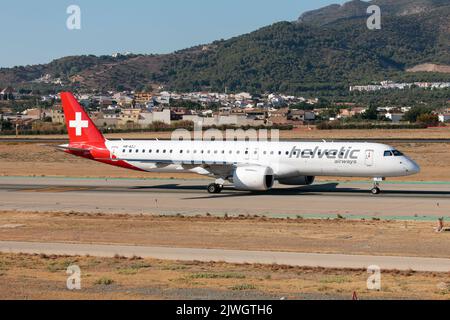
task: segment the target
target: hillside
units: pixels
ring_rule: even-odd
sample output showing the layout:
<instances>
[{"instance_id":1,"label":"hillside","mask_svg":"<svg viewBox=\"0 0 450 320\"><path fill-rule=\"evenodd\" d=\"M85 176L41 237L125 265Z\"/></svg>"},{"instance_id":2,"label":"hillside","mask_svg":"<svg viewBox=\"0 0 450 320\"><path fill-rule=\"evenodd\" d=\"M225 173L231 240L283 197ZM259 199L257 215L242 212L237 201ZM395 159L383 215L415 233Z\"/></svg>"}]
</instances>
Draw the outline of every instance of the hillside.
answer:
<instances>
[{"instance_id":1,"label":"hillside","mask_svg":"<svg viewBox=\"0 0 450 320\"><path fill-rule=\"evenodd\" d=\"M350 83L368 83L385 79L386 77L401 78L406 68L425 63L450 65L450 20L450 5L429 12L399 16L387 16L383 18L382 30L368 30L366 26L366 17L360 18L341 19L332 23L320 26L313 24L282 22L230 40L218 43L216 50L202 54L191 60L184 59L174 60L164 70L167 77L163 79L177 88L192 90L209 86L216 90L227 87L231 90L270 91L278 91L292 93L322 90L346 89ZM448 79L446 75L435 75L435 80Z\"/></svg>"},{"instance_id":2,"label":"hillside","mask_svg":"<svg viewBox=\"0 0 450 320\"><path fill-rule=\"evenodd\" d=\"M433 64L422 64L406 70L408 72L431 72L446 73L450 73L450 66L446 66Z\"/></svg>"},{"instance_id":3,"label":"hillside","mask_svg":"<svg viewBox=\"0 0 450 320\"><path fill-rule=\"evenodd\" d=\"M163 84L170 89L188 91L201 89L260 92L273 91L296 94L329 91L338 94L345 94L350 84L365 84L389 78L394 79L450 81L450 74L434 72L407 73L406 70L424 64L450 65L450 0L374 0L370 3L381 5L383 14L382 30L371 31L367 29L365 11L369 3L356 0L341 6L335 5L303 14L299 21L277 23L248 34L202 47L196 47L165 55L137 55L113 57L78 56L59 59L45 65L0 69L0 86L14 85L18 87L27 87L31 81L49 73L54 78L60 77L73 88L104 90L111 89L141 89L150 84Z\"/></svg>"},{"instance_id":4,"label":"hillside","mask_svg":"<svg viewBox=\"0 0 450 320\"><path fill-rule=\"evenodd\" d=\"M316 25L324 25L344 19L352 19L364 17L367 15L366 11L369 5L376 5L380 7L382 15L397 16L405 16L429 13L442 7L448 6L450 4L448 0L373 0L369 2L358 0L353 0L341 5L335 4L319 9L307 12L301 15L298 20L299 23L304 23Z\"/></svg>"}]
</instances>

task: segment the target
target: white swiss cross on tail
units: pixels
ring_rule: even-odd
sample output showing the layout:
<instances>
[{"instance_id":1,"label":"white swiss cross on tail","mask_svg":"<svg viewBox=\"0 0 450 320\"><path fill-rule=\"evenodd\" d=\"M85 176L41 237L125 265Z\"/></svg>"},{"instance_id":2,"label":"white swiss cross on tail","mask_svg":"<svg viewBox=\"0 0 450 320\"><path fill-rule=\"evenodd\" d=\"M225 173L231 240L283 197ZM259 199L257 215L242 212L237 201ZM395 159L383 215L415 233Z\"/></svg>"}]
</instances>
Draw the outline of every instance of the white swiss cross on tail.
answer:
<instances>
[{"instance_id":1,"label":"white swiss cross on tail","mask_svg":"<svg viewBox=\"0 0 450 320\"><path fill-rule=\"evenodd\" d=\"M71 120L69 123L70 128L75 128L76 130L76 136L81 136L82 134L82 129L84 128L88 128L88 121L86 120L82 120L82 113L80 112L76 112L75 116L75 120Z\"/></svg>"}]
</instances>

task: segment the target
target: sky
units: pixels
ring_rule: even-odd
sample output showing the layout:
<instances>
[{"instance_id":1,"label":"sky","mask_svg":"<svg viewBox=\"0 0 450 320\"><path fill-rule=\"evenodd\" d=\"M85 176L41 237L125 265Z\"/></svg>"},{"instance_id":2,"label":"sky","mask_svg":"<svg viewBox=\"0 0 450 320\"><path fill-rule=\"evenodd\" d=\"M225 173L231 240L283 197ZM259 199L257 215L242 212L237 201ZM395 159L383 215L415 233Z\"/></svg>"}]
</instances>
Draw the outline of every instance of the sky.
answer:
<instances>
[{"instance_id":1,"label":"sky","mask_svg":"<svg viewBox=\"0 0 450 320\"><path fill-rule=\"evenodd\" d=\"M344 4L345 0L126 0L41 0L37 1L27 0L0 0L0 30L2 30L2 40L0 44L0 67L8 67L49 62L54 59L70 55L91 54L99 55L120 52L147 53L167 53L197 45L244 34L279 21L295 21L303 12L334 3ZM81 30L69 30L65 24L70 15L66 12L69 5L77 5L81 11Z\"/></svg>"}]
</instances>

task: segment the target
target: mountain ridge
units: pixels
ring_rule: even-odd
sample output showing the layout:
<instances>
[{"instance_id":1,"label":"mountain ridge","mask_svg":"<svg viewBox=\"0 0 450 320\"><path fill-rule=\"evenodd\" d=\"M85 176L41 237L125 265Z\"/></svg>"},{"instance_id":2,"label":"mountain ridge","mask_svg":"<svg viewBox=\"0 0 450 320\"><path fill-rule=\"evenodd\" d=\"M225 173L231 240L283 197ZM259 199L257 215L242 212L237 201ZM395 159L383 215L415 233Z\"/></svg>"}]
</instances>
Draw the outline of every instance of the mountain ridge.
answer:
<instances>
[{"instance_id":1,"label":"mountain ridge","mask_svg":"<svg viewBox=\"0 0 450 320\"><path fill-rule=\"evenodd\" d=\"M398 0L394 1L390 0L374 0L370 1L352 0L341 5L337 4L333 4L322 8L303 13L297 20L298 23L308 23L316 25L323 25L343 19L347 19L358 18L367 16L367 8L371 5L376 5L380 7L382 15L397 16L405 16L429 12L441 8L439 7L449 5L448 0Z\"/></svg>"},{"instance_id":2,"label":"mountain ridge","mask_svg":"<svg viewBox=\"0 0 450 320\"><path fill-rule=\"evenodd\" d=\"M0 87L11 85L28 88L37 79L48 73L52 79L61 78L71 89L94 90L142 90L153 85L163 85L167 88L182 91L202 90L267 92L274 91L293 94L326 90L344 93L350 84L366 84L391 78L414 77L418 80L450 80L449 74L427 73L421 72L408 75L407 70L423 64L450 65L450 0L375 0L368 2L353 0L342 6L333 5L304 14L301 22L278 22L247 34L162 55L84 56L74 56L57 59L47 64L0 69ZM380 4L382 8L382 30L369 30L366 26L367 15L365 11L370 4ZM328 15L336 10L344 10L337 20L329 21ZM366 8L362 14L362 5Z\"/></svg>"}]
</instances>

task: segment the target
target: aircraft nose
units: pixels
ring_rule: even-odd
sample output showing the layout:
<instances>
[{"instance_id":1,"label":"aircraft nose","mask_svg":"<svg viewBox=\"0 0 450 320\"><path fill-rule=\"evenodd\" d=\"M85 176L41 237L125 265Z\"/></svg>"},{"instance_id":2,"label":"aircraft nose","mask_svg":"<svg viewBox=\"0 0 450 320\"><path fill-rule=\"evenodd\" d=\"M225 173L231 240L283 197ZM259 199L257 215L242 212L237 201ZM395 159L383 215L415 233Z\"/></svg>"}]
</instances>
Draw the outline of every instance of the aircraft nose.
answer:
<instances>
[{"instance_id":1,"label":"aircraft nose","mask_svg":"<svg viewBox=\"0 0 450 320\"><path fill-rule=\"evenodd\" d=\"M408 160L405 165L406 165L406 169L408 173L412 174L416 174L420 172L420 166L412 160L410 159L408 159Z\"/></svg>"}]
</instances>

